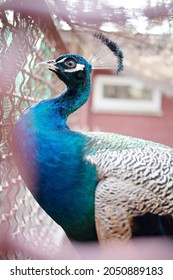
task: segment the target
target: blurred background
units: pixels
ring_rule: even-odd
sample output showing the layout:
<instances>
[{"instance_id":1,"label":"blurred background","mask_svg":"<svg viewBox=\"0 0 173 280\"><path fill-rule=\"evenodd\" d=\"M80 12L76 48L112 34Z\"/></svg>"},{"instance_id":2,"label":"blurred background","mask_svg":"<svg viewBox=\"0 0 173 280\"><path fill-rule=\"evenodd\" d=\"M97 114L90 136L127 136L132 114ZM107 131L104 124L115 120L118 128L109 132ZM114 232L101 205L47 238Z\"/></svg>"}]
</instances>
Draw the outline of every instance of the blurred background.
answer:
<instances>
[{"instance_id":1,"label":"blurred background","mask_svg":"<svg viewBox=\"0 0 173 280\"><path fill-rule=\"evenodd\" d=\"M76 53L88 58L94 48L92 36L93 31L102 32L117 43L124 54L124 71L117 76L115 72L117 68L115 57L115 70L94 70L92 78L93 87L89 101L69 118L69 125L73 130L90 131L107 131L129 135L159 142L173 147L173 57L173 0L140 0L136 1L114 0L29 0L0 0L0 137L1 141L0 148L0 252L0 259L17 259L40 258L44 255L53 258L61 258L64 248L72 248L69 241L60 227L52 221L38 205L27 190L15 166L11 149L11 137L13 126L23 110L40 100L56 96L62 92L64 86L51 72L35 68L38 62L54 58L64 53ZM38 255L33 255L32 250L28 249L28 244L37 249Z\"/></svg>"}]
</instances>

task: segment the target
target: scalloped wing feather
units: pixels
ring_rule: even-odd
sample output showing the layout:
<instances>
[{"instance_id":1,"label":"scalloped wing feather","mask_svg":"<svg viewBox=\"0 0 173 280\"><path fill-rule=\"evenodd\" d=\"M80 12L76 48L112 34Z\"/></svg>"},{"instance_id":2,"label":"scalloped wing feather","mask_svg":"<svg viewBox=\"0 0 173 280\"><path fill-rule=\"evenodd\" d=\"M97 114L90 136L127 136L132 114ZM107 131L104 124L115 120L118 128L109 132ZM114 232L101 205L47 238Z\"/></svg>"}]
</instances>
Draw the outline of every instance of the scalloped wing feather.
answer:
<instances>
[{"instance_id":1,"label":"scalloped wing feather","mask_svg":"<svg viewBox=\"0 0 173 280\"><path fill-rule=\"evenodd\" d=\"M132 236L133 218L147 213L151 213L161 215L173 215L173 151L171 148L148 141L112 134L94 133L93 138L97 140L93 149L86 157L86 160L93 164L96 168L99 180L95 194L95 218L98 237L100 241L113 240L121 240L128 239ZM110 142L110 137L113 140ZM88 136L91 137L92 133Z\"/></svg>"}]
</instances>

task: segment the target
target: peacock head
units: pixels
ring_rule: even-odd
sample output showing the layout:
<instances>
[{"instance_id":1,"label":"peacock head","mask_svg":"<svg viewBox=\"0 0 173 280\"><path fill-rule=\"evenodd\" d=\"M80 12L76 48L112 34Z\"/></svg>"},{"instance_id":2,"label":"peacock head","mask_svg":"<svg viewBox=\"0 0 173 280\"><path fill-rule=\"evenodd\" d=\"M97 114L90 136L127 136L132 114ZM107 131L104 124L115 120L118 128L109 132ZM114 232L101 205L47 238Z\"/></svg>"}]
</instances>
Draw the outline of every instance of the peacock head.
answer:
<instances>
[{"instance_id":1,"label":"peacock head","mask_svg":"<svg viewBox=\"0 0 173 280\"><path fill-rule=\"evenodd\" d=\"M92 70L92 66L81 56L74 54L66 54L60 56L54 60L50 60L42 62L39 63L38 66L42 66L46 67L51 71L55 73L67 86L71 86L75 87L82 83L86 83L84 82L90 80L90 74Z\"/></svg>"},{"instance_id":2,"label":"peacock head","mask_svg":"<svg viewBox=\"0 0 173 280\"><path fill-rule=\"evenodd\" d=\"M52 71L69 87L74 89L83 87L89 90L90 86L90 76L92 69L115 69L116 67L115 61L115 57L117 57L117 62L118 66L117 70L117 74L123 70L123 60L124 56L122 51L120 50L118 45L114 42L109 39L101 33L94 33L93 35L96 40L102 44L96 47L96 51L90 52L93 54L89 58L89 62L80 55L72 54L65 54L60 56L56 59L42 62L38 63L38 66L43 66L48 68Z\"/></svg>"}]
</instances>

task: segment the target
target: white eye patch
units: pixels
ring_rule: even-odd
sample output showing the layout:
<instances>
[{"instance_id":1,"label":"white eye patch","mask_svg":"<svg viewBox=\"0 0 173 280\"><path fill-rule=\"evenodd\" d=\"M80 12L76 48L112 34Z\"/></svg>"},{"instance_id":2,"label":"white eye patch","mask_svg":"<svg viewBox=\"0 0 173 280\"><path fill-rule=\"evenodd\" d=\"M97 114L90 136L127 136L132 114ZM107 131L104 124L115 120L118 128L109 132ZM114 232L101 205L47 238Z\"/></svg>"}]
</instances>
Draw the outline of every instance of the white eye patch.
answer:
<instances>
[{"instance_id":1,"label":"white eye patch","mask_svg":"<svg viewBox=\"0 0 173 280\"><path fill-rule=\"evenodd\" d=\"M85 65L83 64L77 64L75 68L69 69L65 69L64 72L72 72L70 73L75 72L82 70L83 71L85 67Z\"/></svg>"},{"instance_id":2,"label":"white eye patch","mask_svg":"<svg viewBox=\"0 0 173 280\"><path fill-rule=\"evenodd\" d=\"M64 62L67 58L66 57L62 59L57 62L60 63Z\"/></svg>"}]
</instances>

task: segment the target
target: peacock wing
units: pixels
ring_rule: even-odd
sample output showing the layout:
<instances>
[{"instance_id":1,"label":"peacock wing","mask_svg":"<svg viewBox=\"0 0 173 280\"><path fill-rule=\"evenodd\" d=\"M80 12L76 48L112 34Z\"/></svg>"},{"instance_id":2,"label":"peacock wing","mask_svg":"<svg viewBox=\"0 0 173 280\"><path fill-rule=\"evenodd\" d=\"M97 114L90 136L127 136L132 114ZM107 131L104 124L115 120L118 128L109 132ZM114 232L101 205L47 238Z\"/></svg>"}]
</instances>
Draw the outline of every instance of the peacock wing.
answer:
<instances>
[{"instance_id":1,"label":"peacock wing","mask_svg":"<svg viewBox=\"0 0 173 280\"><path fill-rule=\"evenodd\" d=\"M99 240L119 240L128 239L132 234L134 218L149 213L158 214L159 216L166 215L173 215L173 150L160 145L153 145L143 145L142 148L119 149L110 151L103 151L88 155L86 159L92 163L96 167L99 180L95 194L95 213L96 227Z\"/></svg>"},{"instance_id":2,"label":"peacock wing","mask_svg":"<svg viewBox=\"0 0 173 280\"><path fill-rule=\"evenodd\" d=\"M162 144L142 139L129 136L126 136L114 133L104 132L91 132L84 134L87 138L88 140L84 150L85 155L93 155L98 153L127 150L136 148L143 149L148 146L153 147L159 147L167 149L173 151L173 149L169 147Z\"/></svg>"}]
</instances>

